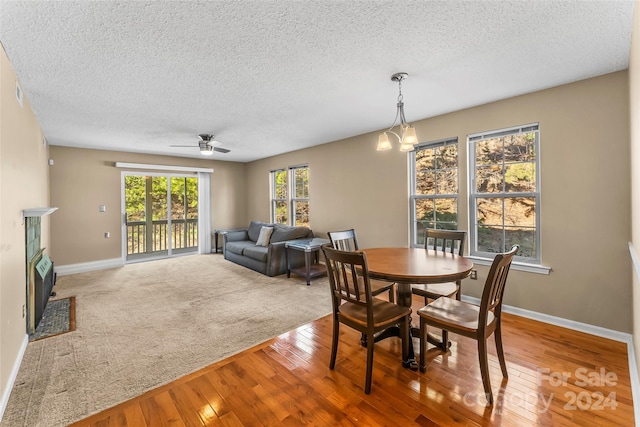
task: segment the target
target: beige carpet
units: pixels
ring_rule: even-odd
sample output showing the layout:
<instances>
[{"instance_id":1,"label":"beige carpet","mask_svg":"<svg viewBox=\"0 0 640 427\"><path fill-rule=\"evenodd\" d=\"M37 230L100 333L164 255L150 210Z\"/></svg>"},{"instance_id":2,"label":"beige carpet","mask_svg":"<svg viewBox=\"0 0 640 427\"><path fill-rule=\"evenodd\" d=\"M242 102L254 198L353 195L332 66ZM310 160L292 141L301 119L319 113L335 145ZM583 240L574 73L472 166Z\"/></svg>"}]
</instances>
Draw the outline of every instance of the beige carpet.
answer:
<instances>
[{"instance_id":1,"label":"beige carpet","mask_svg":"<svg viewBox=\"0 0 640 427\"><path fill-rule=\"evenodd\" d=\"M317 279L307 286L302 278L296 276L271 278L224 260L221 254L183 256L167 260L133 264L120 268L59 277L55 290L58 298L76 295L76 331L29 343L2 421L0 426L63 426L138 395L329 313L330 309L329 290L326 277Z\"/></svg>"}]
</instances>

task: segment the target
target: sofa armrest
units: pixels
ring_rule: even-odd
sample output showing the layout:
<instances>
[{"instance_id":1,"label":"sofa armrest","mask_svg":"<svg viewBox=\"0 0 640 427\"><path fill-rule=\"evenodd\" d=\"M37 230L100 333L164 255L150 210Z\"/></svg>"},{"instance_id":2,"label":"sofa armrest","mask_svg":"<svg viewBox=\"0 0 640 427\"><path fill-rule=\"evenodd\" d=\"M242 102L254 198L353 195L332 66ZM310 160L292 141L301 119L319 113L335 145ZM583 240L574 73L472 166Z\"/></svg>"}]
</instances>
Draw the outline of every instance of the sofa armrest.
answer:
<instances>
[{"instance_id":1,"label":"sofa armrest","mask_svg":"<svg viewBox=\"0 0 640 427\"><path fill-rule=\"evenodd\" d=\"M269 243L268 247L269 253L269 255L280 252L284 251L286 242L282 241L284 242Z\"/></svg>"},{"instance_id":2,"label":"sofa armrest","mask_svg":"<svg viewBox=\"0 0 640 427\"><path fill-rule=\"evenodd\" d=\"M274 276L281 274L286 273L287 269L287 259L293 268L304 265L304 253L299 251L289 251L287 254L286 241L281 242L271 243L268 246L268 256L267 275Z\"/></svg>"},{"instance_id":3,"label":"sofa armrest","mask_svg":"<svg viewBox=\"0 0 640 427\"><path fill-rule=\"evenodd\" d=\"M248 234L248 230L247 229L243 229L241 230L237 230L225 232L223 235L223 247L229 241L238 241L249 240Z\"/></svg>"}]
</instances>

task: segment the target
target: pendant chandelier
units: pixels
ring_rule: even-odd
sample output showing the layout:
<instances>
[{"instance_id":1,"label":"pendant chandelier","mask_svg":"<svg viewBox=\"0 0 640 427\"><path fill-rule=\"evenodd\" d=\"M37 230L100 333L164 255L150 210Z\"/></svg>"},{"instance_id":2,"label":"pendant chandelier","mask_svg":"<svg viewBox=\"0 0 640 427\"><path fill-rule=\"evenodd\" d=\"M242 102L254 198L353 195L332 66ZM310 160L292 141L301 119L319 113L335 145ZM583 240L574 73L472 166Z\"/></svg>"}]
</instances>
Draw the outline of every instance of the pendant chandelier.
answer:
<instances>
[{"instance_id":1,"label":"pendant chandelier","mask_svg":"<svg viewBox=\"0 0 640 427\"><path fill-rule=\"evenodd\" d=\"M392 148L388 135L391 134L395 136L400 144L400 151L405 152L412 151L415 145L418 141L414 126L406 122L404 111L404 107L401 84L403 80L407 78L409 74L401 72L392 75L391 80L398 83L399 91L397 106L397 111L395 119L393 123L388 130L384 131L379 134L377 149L379 151L388 150ZM392 130L397 124L401 127L397 133Z\"/></svg>"}]
</instances>

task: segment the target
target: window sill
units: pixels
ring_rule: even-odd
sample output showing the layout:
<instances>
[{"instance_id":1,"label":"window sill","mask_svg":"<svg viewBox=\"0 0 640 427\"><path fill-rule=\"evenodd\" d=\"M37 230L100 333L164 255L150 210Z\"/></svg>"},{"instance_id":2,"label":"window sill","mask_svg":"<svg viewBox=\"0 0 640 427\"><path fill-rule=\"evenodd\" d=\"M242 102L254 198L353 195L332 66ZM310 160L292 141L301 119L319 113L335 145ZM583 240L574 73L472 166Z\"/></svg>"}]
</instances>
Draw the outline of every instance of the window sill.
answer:
<instances>
[{"instance_id":1,"label":"window sill","mask_svg":"<svg viewBox=\"0 0 640 427\"><path fill-rule=\"evenodd\" d=\"M537 264L531 264L513 261L511 265L511 269L515 270L522 271L539 274L543 274L547 275L550 274L551 268L543 265ZM492 259L473 256L468 256L465 258L472 260L475 264L482 265L490 266L493 261Z\"/></svg>"}]
</instances>

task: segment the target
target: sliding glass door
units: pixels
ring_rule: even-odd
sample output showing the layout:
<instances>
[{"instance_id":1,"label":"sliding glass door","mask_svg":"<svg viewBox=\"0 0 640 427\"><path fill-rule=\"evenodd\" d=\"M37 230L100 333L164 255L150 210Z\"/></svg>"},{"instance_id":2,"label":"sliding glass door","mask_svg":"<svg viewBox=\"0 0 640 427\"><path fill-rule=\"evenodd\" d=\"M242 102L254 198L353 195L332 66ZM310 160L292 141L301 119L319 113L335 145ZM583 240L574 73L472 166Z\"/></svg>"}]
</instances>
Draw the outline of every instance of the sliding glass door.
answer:
<instances>
[{"instance_id":1,"label":"sliding glass door","mask_svg":"<svg viewBox=\"0 0 640 427\"><path fill-rule=\"evenodd\" d=\"M167 257L182 253L197 252L198 248L198 178L194 176L124 174L123 182L124 204L125 204L124 225L126 232L126 261L133 261L142 259Z\"/></svg>"}]
</instances>

